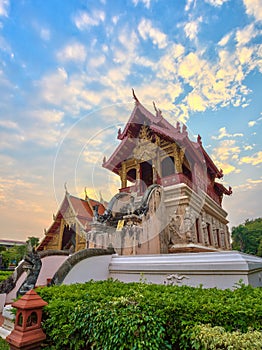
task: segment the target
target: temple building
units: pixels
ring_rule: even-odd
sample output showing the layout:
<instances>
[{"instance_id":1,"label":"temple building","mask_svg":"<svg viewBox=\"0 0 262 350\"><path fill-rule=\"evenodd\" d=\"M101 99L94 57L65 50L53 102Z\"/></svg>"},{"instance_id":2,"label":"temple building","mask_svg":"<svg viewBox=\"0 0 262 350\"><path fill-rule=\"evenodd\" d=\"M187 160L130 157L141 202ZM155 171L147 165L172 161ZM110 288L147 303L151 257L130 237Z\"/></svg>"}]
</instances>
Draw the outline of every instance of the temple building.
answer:
<instances>
[{"instance_id":1,"label":"temple building","mask_svg":"<svg viewBox=\"0 0 262 350\"><path fill-rule=\"evenodd\" d=\"M92 228L87 237L87 246L92 247L102 247L113 246L118 254L130 255L227 250L231 250L230 237L227 225L227 214L222 207L222 201L223 195L229 195L233 192L215 180L223 177L222 170L218 169L205 150L199 135L196 142L189 139L186 126L177 122L175 126L171 125L162 115L161 111L154 105L155 113L153 114L142 105L133 92L135 101L135 107L123 131L119 129L118 133L119 145L109 159L104 158L103 167L117 174L121 180L121 187L118 194L113 197L103 215L95 215L95 222L91 224Z\"/></svg>"},{"instance_id":2,"label":"temple building","mask_svg":"<svg viewBox=\"0 0 262 350\"><path fill-rule=\"evenodd\" d=\"M66 192L65 197L51 226L45 233L44 237L37 250L50 249L69 249L76 251L86 248L104 248L113 247L119 255L161 254L183 252L197 252L227 250L231 250L230 237L227 225L227 214L222 205L223 196L232 194L231 188L225 188L219 181L223 176L222 170L218 169L203 147L200 135L195 142L189 138L186 126L177 122L175 127L162 116L162 112L153 104L155 113L150 112L142 105L133 92L135 106L127 123L123 130L119 129L117 137L120 142L113 154L108 159L104 158L102 166L120 177L121 185L119 193L115 194L107 205L91 199L86 195L85 200L72 196Z\"/></svg>"},{"instance_id":3,"label":"temple building","mask_svg":"<svg viewBox=\"0 0 262 350\"><path fill-rule=\"evenodd\" d=\"M99 214L103 214L105 208L104 204L89 198L86 193L85 199L83 199L70 195L66 189L64 198L56 215L53 215L53 221L48 230L45 230L45 235L37 248L38 251L47 250L68 250L72 252L78 251L86 248L86 234L91 228L90 224L93 220L94 208L97 208Z\"/></svg>"}]
</instances>

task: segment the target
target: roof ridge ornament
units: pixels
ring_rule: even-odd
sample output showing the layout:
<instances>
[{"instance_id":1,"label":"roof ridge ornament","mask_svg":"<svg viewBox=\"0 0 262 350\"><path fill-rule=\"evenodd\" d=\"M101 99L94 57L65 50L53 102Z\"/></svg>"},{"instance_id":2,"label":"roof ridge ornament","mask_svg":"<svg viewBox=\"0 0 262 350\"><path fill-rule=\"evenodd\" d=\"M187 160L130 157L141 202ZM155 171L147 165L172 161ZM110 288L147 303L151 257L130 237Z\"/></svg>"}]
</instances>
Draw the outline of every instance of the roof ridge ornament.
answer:
<instances>
[{"instance_id":1,"label":"roof ridge ornament","mask_svg":"<svg viewBox=\"0 0 262 350\"><path fill-rule=\"evenodd\" d=\"M85 200L88 204L93 214L94 214L94 209L92 205L91 204L90 199L87 193L87 189L85 186L84 190L85 194Z\"/></svg>"},{"instance_id":2,"label":"roof ridge ornament","mask_svg":"<svg viewBox=\"0 0 262 350\"><path fill-rule=\"evenodd\" d=\"M200 134L198 134L197 141L201 146L202 144L202 142Z\"/></svg>"},{"instance_id":3,"label":"roof ridge ornament","mask_svg":"<svg viewBox=\"0 0 262 350\"><path fill-rule=\"evenodd\" d=\"M135 94L135 92L133 88L132 87L132 91L133 97L134 99L136 104L140 104L140 102Z\"/></svg>"},{"instance_id":4,"label":"roof ridge ornament","mask_svg":"<svg viewBox=\"0 0 262 350\"><path fill-rule=\"evenodd\" d=\"M88 200L88 196L86 187L84 187L85 198L86 202Z\"/></svg>"},{"instance_id":5,"label":"roof ridge ornament","mask_svg":"<svg viewBox=\"0 0 262 350\"><path fill-rule=\"evenodd\" d=\"M155 103L153 100L153 106L155 110L156 114L156 117L162 117L163 119L162 115L162 111L158 108L157 108Z\"/></svg>"},{"instance_id":6,"label":"roof ridge ornament","mask_svg":"<svg viewBox=\"0 0 262 350\"><path fill-rule=\"evenodd\" d=\"M65 193L66 195L69 194L67 187L67 182L65 182L64 185Z\"/></svg>"}]
</instances>

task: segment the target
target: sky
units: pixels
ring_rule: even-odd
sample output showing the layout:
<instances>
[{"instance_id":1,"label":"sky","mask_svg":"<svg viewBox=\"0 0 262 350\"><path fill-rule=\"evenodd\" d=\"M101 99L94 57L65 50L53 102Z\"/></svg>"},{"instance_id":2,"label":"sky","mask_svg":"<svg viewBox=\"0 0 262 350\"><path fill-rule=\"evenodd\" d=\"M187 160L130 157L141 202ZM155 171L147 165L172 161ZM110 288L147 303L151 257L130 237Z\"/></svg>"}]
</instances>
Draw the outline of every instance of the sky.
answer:
<instances>
[{"instance_id":1,"label":"sky","mask_svg":"<svg viewBox=\"0 0 262 350\"><path fill-rule=\"evenodd\" d=\"M224 171L223 185L233 187L233 195L224 197L223 206L228 212L229 227L237 226L246 220L261 217L262 178L261 173L262 152L261 147L262 102L261 92L262 80L262 0L74 0L0 0L0 224L0 238L23 240L30 236L43 237L44 229L48 229L67 189L73 195L83 197L85 192L94 199L102 198L109 200L120 186L119 179L101 167L103 156L109 157L118 144L116 137L118 128L125 125L134 107L132 88L143 105L153 112L152 100L172 124L179 120L187 125L191 139L201 134L203 145L217 166Z\"/></svg>"}]
</instances>

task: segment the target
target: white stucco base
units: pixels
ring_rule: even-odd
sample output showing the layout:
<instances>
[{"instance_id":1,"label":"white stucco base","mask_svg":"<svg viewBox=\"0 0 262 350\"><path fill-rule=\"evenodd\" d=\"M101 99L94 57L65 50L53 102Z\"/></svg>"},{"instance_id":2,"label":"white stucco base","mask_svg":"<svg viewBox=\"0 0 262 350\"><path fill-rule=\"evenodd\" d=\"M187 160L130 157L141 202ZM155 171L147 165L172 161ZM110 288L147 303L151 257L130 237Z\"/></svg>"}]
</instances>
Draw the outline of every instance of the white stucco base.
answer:
<instances>
[{"instance_id":1,"label":"white stucco base","mask_svg":"<svg viewBox=\"0 0 262 350\"><path fill-rule=\"evenodd\" d=\"M4 339L11 333L14 328L14 324L15 316L12 312L12 306L10 305L8 305L3 308L3 310L2 315L4 319L4 323L3 324L1 328L0 326L0 337L2 337Z\"/></svg>"},{"instance_id":2,"label":"white stucco base","mask_svg":"<svg viewBox=\"0 0 262 350\"><path fill-rule=\"evenodd\" d=\"M126 282L138 282L142 280L148 283L180 285L186 285L196 287L201 285L205 288L211 288L216 287L220 289L235 288L239 282L256 287L262 287L262 259L254 256L245 254L235 251L225 251L223 252L183 253L156 255L120 256L116 254L96 256L87 258L76 264L69 272L63 280L63 284L82 283L91 280L104 280L111 278Z\"/></svg>"},{"instance_id":3,"label":"white stucco base","mask_svg":"<svg viewBox=\"0 0 262 350\"><path fill-rule=\"evenodd\" d=\"M223 252L187 253L181 254L152 255L138 256L120 256L114 255L109 266L109 277L125 282L130 282L144 280L150 283L162 284L185 285L196 287L201 285L205 288L211 288L216 287L220 289L234 288L240 280L247 285L251 285L255 287L262 286L262 259L254 256L248 255L235 251L226 251Z\"/></svg>"},{"instance_id":4,"label":"white stucco base","mask_svg":"<svg viewBox=\"0 0 262 350\"><path fill-rule=\"evenodd\" d=\"M62 284L83 283L92 280L96 281L108 279L109 275L109 269L108 271L110 260L111 262L112 255L104 255L100 256L96 256L90 257L81 261L74 266L69 272L65 278Z\"/></svg>"}]
</instances>

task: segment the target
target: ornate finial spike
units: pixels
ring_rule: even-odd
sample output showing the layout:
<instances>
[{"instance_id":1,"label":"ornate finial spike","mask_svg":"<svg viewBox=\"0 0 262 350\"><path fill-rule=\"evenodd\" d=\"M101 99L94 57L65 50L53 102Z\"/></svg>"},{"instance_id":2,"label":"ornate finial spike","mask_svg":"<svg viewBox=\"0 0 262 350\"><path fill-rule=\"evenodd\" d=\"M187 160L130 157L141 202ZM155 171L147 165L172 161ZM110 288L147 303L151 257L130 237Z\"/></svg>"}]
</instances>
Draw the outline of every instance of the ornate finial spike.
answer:
<instances>
[{"instance_id":1,"label":"ornate finial spike","mask_svg":"<svg viewBox=\"0 0 262 350\"><path fill-rule=\"evenodd\" d=\"M153 106L155 110L156 113L158 113L158 110L157 110L155 102L153 100Z\"/></svg>"},{"instance_id":2,"label":"ornate finial spike","mask_svg":"<svg viewBox=\"0 0 262 350\"><path fill-rule=\"evenodd\" d=\"M104 204L103 203L104 201L101 191L99 191L100 200L99 198L100 203Z\"/></svg>"},{"instance_id":3,"label":"ornate finial spike","mask_svg":"<svg viewBox=\"0 0 262 350\"><path fill-rule=\"evenodd\" d=\"M103 160L103 164L106 163L106 157L104 155Z\"/></svg>"},{"instance_id":4,"label":"ornate finial spike","mask_svg":"<svg viewBox=\"0 0 262 350\"><path fill-rule=\"evenodd\" d=\"M137 104L138 102L139 104L139 101L135 94L135 92L133 88L132 87L132 91L133 97Z\"/></svg>"},{"instance_id":5,"label":"ornate finial spike","mask_svg":"<svg viewBox=\"0 0 262 350\"><path fill-rule=\"evenodd\" d=\"M64 185L65 193L68 194L67 186L67 182L65 182Z\"/></svg>"},{"instance_id":6,"label":"ornate finial spike","mask_svg":"<svg viewBox=\"0 0 262 350\"><path fill-rule=\"evenodd\" d=\"M87 200L88 199L87 190L85 186L84 190L85 196L85 200Z\"/></svg>"},{"instance_id":7,"label":"ornate finial spike","mask_svg":"<svg viewBox=\"0 0 262 350\"><path fill-rule=\"evenodd\" d=\"M201 146L202 144L201 137L198 133L197 141Z\"/></svg>"}]
</instances>

